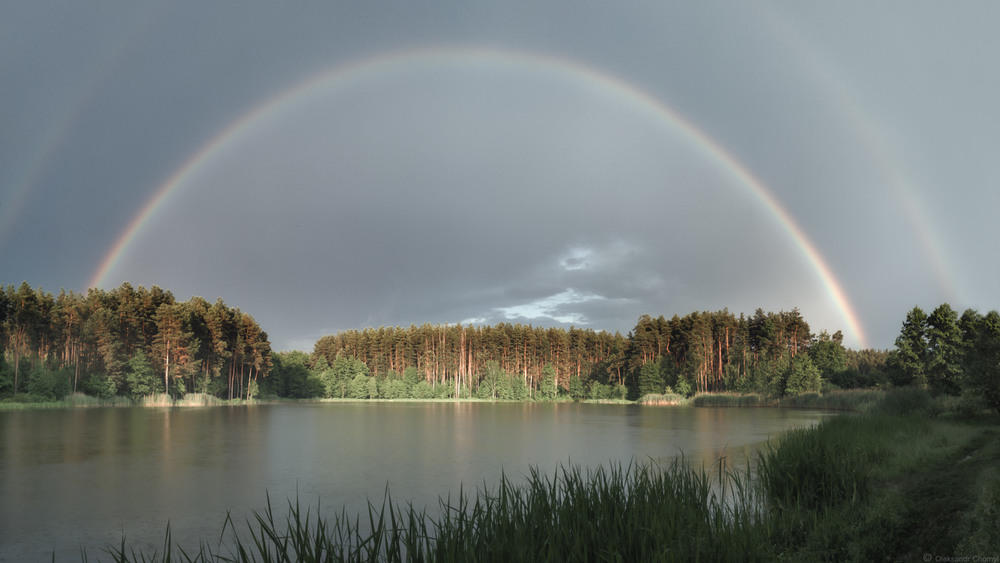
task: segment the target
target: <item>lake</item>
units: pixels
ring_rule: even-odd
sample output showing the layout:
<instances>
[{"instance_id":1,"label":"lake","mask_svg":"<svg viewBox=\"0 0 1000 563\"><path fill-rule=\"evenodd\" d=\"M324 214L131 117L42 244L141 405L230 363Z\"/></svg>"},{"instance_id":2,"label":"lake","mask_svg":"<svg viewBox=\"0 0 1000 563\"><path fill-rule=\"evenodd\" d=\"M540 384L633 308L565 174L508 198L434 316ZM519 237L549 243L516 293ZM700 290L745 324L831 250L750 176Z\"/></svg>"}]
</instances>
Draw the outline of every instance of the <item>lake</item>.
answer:
<instances>
[{"instance_id":1,"label":"lake","mask_svg":"<svg viewBox=\"0 0 1000 563\"><path fill-rule=\"evenodd\" d=\"M296 497L314 513L318 500L325 514L365 512L368 499L380 506L388 483L393 501L436 508L439 496L497 483L502 473L520 480L533 466L550 475L560 463L587 467L650 460L666 464L681 454L696 464L710 464L723 455L742 464L752 449L787 429L815 424L825 413L783 409L698 408L610 404L373 402L269 404L233 407L125 408L121 407L0 411L0 561L49 560L54 549L58 561L79 561L81 545L91 558L111 559L100 550L108 544L119 545L124 532L129 544L146 551L161 548L168 520L175 542L196 549L199 538L216 547L228 509L238 523L266 506L267 494L278 509Z\"/></svg>"}]
</instances>

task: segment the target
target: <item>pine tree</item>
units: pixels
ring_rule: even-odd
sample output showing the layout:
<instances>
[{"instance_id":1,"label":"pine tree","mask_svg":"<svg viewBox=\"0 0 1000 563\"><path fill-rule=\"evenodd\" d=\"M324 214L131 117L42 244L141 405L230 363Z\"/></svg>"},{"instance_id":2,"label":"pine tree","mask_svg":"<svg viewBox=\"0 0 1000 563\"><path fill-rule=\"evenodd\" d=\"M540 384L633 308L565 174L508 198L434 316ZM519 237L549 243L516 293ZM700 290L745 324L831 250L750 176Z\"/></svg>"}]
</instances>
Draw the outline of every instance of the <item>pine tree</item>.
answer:
<instances>
[{"instance_id":1,"label":"pine tree","mask_svg":"<svg viewBox=\"0 0 1000 563\"><path fill-rule=\"evenodd\" d=\"M957 313L946 303L936 308L927 319L927 343L928 347L927 362L927 379L930 389L936 393L956 395L960 392L960 380L963 374L962 366L963 352L962 332L959 327Z\"/></svg>"},{"instance_id":2,"label":"pine tree","mask_svg":"<svg viewBox=\"0 0 1000 563\"><path fill-rule=\"evenodd\" d=\"M927 315L916 305L912 310L908 312L902 326L901 331L895 342L896 347L890 355L887 362L892 371L893 383L898 386L907 385L914 385L926 387L927 383L926 365L928 344L926 335L927 327Z\"/></svg>"}]
</instances>

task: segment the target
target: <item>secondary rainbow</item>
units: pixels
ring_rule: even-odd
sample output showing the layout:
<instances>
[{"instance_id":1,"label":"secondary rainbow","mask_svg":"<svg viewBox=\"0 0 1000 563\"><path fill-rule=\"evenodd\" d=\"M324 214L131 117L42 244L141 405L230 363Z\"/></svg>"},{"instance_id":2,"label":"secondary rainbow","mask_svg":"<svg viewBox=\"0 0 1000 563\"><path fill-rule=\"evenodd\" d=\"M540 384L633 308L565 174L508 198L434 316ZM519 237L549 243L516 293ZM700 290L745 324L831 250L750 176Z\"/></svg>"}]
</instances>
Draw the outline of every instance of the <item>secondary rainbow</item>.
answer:
<instances>
[{"instance_id":1,"label":"secondary rainbow","mask_svg":"<svg viewBox=\"0 0 1000 563\"><path fill-rule=\"evenodd\" d=\"M590 86L601 88L611 95L647 110L668 126L679 132L706 156L751 193L765 206L795 243L815 272L849 329L861 346L867 345L864 330L841 285L822 256L800 226L760 180L723 147L704 132L663 102L637 87L614 76L569 60L532 53L473 48L440 48L391 53L336 67L307 79L257 106L211 139L162 184L122 232L93 275L90 286L97 287L104 285L108 276L147 222L170 196L178 192L188 178L227 146L272 116L294 107L318 91L327 92L404 69L461 64L494 65L543 71L582 81Z\"/></svg>"}]
</instances>

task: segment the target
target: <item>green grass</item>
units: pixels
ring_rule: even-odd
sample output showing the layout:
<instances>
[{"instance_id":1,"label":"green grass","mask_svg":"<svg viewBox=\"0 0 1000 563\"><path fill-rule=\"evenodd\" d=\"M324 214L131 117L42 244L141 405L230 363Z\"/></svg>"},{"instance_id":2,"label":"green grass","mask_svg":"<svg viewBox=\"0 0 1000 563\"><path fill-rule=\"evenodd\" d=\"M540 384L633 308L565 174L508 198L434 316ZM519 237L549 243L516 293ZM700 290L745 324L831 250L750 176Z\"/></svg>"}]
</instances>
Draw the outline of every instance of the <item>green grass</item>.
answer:
<instances>
[{"instance_id":1,"label":"green grass","mask_svg":"<svg viewBox=\"0 0 1000 563\"><path fill-rule=\"evenodd\" d=\"M117 396L107 399L103 399L79 393L75 393L68 395L61 400L57 401L20 392L17 396L6 398L0 401L0 410L13 410L47 408L95 407L114 406L131 406L135 403L126 397Z\"/></svg>"},{"instance_id":2,"label":"green grass","mask_svg":"<svg viewBox=\"0 0 1000 563\"><path fill-rule=\"evenodd\" d=\"M789 560L822 561L921 560L925 554L947 557L977 549L979 557L1000 554L1000 537L994 516L1000 508L1000 480L995 469L1000 462L1000 436L996 421L963 423L932 418L923 414L897 415L875 414L828 418L811 431L793 431L760 456L759 478L777 535L773 537L775 553Z\"/></svg>"}]
</instances>

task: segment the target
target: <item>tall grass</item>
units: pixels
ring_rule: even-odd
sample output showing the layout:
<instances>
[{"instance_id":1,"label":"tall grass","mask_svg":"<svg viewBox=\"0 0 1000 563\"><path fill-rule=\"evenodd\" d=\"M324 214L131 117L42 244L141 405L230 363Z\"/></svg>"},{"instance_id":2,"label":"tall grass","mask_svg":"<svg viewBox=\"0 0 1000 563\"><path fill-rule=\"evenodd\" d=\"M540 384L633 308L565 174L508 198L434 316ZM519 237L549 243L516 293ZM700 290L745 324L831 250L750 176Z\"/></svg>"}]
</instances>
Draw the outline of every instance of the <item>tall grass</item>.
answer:
<instances>
[{"instance_id":1,"label":"tall grass","mask_svg":"<svg viewBox=\"0 0 1000 563\"><path fill-rule=\"evenodd\" d=\"M168 407L173 406L174 402L171 396L165 393L158 393L141 397L137 402L139 406L150 407Z\"/></svg>"},{"instance_id":2,"label":"tall grass","mask_svg":"<svg viewBox=\"0 0 1000 563\"><path fill-rule=\"evenodd\" d=\"M873 412L885 396L885 391L873 389L850 389L828 391L824 393L804 393L799 395L787 396L778 400L773 404L780 407L851 411L860 412Z\"/></svg>"},{"instance_id":3,"label":"tall grass","mask_svg":"<svg viewBox=\"0 0 1000 563\"><path fill-rule=\"evenodd\" d=\"M761 525L761 515L746 473L721 467L718 477L678 461L665 469L639 464L596 469L560 468L550 477L534 471L522 485L504 476L494 489L481 488L473 496L460 492L456 499L441 499L440 516L433 518L409 505L394 505L387 491L381 506L369 505L367 517L351 519L344 512L331 519L323 517L318 504L314 512L290 501L284 518L278 517L270 504L247 521L249 532L239 533L231 518L224 523L233 541L216 549L203 544L197 553L171 552L169 535L161 554L140 554L124 544L107 549L115 562L161 560L263 562L324 561L612 561L768 560L768 527Z\"/></svg>"},{"instance_id":4,"label":"tall grass","mask_svg":"<svg viewBox=\"0 0 1000 563\"><path fill-rule=\"evenodd\" d=\"M909 419L881 416L837 417L825 419L816 427L796 429L784 433L781 438L758 452L757 478L772 508L782 509L797 508L814 509L846 502L856 502L864 499L869 491L871 481L870 470L872 465L885 457L888 452L886 437L902 430L901 425L912 431ZM871 432L872 425L879 428L879 432Z\"/></svg>"},{"instance_id":5,"label":"tall grass","mask_svg":"<svg viewBox=\"0 0 1000 563\"><path fill-rule=\"evenodd\" d=\"M229 404L226 400L220 399L212 395L204 393L187 393L182 398L175 401L173 406L215 406Z\"/></svg>"},{"instance_id":6,"label":"tall grass","mask_svg":"<svg viewBox=\"0 0 1000 563\"><path fill-rule=\"evenodd\" d=\"M689 403L689 401L685 396L674 393L665 393L663 394L647 394L640 398L637 402L641 404L674 405L684 405ZM625 402L620 400L612 400L615 402ZM609 403L613 401L605 401Z\"/></svg>"},{"instance_id":7,"label":"tall grass","mask_svg":"<svg viewBox=\"0 0 1000 563\"><path fill-rule=\"evenodd\" d=\"M93 407L120 406L131 406L135 403L127 397L117 396L105 399L91 396L81 393L73 393L58 401L53 401L49 399L20 392L17 396L5 398L0 403L0 410L12 410L46 408Z\"/></svg>"},{"instance_id":8,"label":"tall grass","mask_svg":"<svg viewBox=\"0 0 1000 563\"><path fill-rule=\"evenodd\" d=\"M771 402L760 395L756 394L746 394L731 392L725 392L723 393L700 393L694 396L691 400L692 405L698 407L747 407L770 406Z\"/></svg>"},{"instance_id":9,"label":"tall grass","mask_svg":"<svg viewBox=\"0 0 1000 563\"><path fill-rule=\"evenodd\" d=\"M697 407L774 407L853 411L860 412L877 412L888 392L873 389L831 390L825 393L806 393L776 398L769 397L754 393L719 392L699 393L690 400L690 404ZM891 412L906 412L895 410Z\"/></svg>"}]
</instances>

